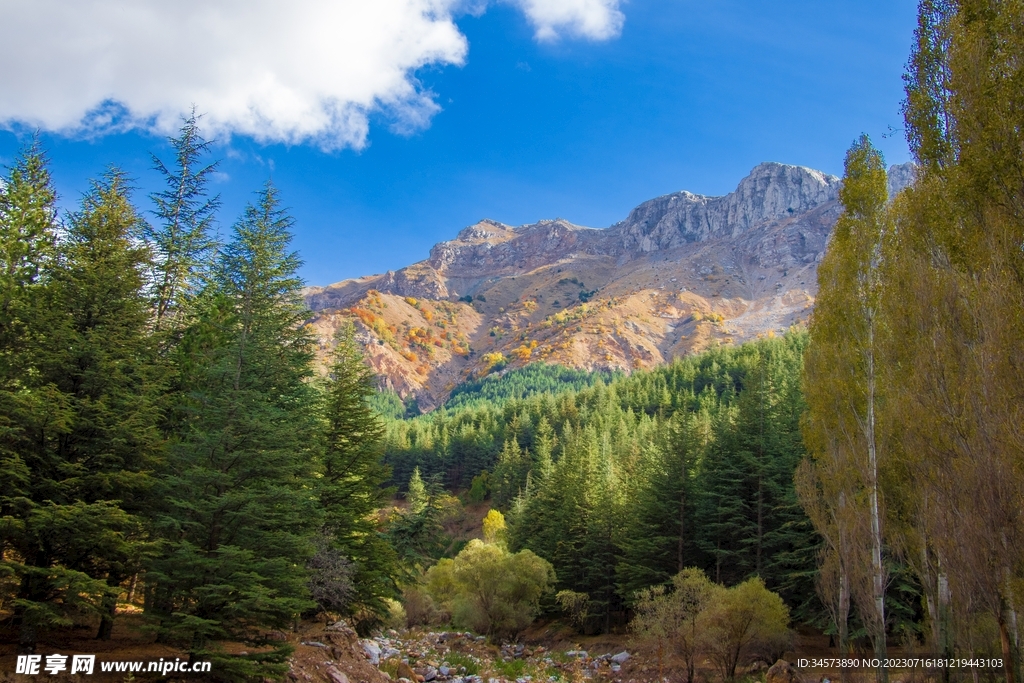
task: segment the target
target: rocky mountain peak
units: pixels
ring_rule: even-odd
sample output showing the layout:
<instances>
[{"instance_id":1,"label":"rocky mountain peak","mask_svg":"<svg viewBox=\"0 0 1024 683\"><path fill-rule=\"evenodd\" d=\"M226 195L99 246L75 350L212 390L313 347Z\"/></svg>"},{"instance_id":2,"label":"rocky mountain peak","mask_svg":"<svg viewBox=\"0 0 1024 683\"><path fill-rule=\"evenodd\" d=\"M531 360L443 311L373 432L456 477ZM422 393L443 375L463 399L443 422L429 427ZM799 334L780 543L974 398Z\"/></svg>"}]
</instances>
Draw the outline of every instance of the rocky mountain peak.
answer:
<instances>
[{"instance_id":1,"label":"rocky mountain peak","mask_svg":"<svg viewBox=\"0 0 1024 683\"><path fill-rule=\"evenodd\" d=\"M683 191L656 198L640 205L624 220L612 228L620 233L623 246L630 251L648 252L673 248L689 243L705 241L714 237L734 237L754 227L804 213L836 199L840 182L838 178L809 168L767 162L758 165L740 182L735 191L724 196L710 197Z\"/></svg>"},{"instance_id":2,"label":"rocky mountain peak","mask_svg":"<svg viewBox=\"0 0 1024 683\"><path fill-rule=\"evenodd\" d=\"M395 271L307 290L307 302L317 313L311 323L327 351L337 327L354 320L371 364L386 385L406 397L414 395L423 409L439 405L454 386L468 378L540 361L591 369L645 369L679 356L780 332L807 320L816 298L816 270L842 208L838 200L839 178L810 168L765 162L753 168L731 193L714 197L681 191L643 202L622 221L606 229L586 228L558 218L514 227L488 218L463 228L454 239L434 245L428 258ZM913 182L915 168L909 164L889 168L890 194Z\"/></svg>"},{"instance_id":3,"label":"rocky mountain peak","mask_svg":"<svg viewBox=\"0 0 1024 683\"><path fill-rule=\"evenodd\" d=\"M514 228L494 220L485 218L476 223L461 230L454 241L461 242L476 242L496 239L508 239L514 236Z\"/></svg>"}]
</instances>

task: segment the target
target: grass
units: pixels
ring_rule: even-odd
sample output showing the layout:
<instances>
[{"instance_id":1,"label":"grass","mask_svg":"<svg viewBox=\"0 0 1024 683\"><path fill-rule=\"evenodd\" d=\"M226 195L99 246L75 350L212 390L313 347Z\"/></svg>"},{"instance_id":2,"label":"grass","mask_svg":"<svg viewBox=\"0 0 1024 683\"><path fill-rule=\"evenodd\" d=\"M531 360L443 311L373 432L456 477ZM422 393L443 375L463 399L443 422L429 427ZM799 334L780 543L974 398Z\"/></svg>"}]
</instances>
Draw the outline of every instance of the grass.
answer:
<instances>
[{"instance_id":1,"label":"grass","mask_svg":"<svg viewBox=\"0 0 1024 683\"><path fill-rule=\"evenodd\" d=\"M527 671L528 666L526 661L519 659L506 660L496 659L491 664L492 671L501 675L507 678L513 679L522 677Z\"/></svg>"},{"instance_id":2,"label":"grass","mask_svg":"<svg viewBox=\"0 0 1024 683\"><path fill-rule=\"evenodd\" d=\"M476 659L462 653L451 651L445 656L445 660L452 669L459 670L465 668L464 675L476 675L480 673L480 664Z\"/></svg>"},{"instance_id":3,"label":"grass","mask_svg":"<svg viewBox=\"0 0 1024 683\"><path fill-rule=\"evenodd\" d=\"M380 661L379 670L388 674L392 680L397 680L399 676L398 673L398 667L401 660L396 657Z\"/></svg>"}]
</instances>

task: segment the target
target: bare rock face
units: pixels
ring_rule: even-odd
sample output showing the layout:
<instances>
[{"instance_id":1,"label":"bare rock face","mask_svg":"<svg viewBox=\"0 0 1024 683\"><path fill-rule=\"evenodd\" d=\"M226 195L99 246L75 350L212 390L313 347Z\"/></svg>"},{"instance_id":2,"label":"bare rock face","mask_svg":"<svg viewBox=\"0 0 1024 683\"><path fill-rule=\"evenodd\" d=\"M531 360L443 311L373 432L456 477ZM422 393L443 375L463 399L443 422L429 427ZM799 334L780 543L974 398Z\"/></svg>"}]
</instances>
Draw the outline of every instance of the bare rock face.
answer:
<instances>
[{"instance_id":1,"label":"bare rock face","mask_svg":"<svg viewBox=\"0 0 1024 683\"><path fill-rule=\"evenodd\" d=\"M836 199L840 182L838 178L808 168L772 163L763 163L754 168L733 193L720 197L708 197L683 191L651 200L635 208L626 220L612 227L610 231L619 232L624 250L648 253L719 237L735 237L757 226L798 216Z\"/></svg>"},{"instance_id":2,"label":"bare rock face","mask_svg":"<svg viewBox=\"0 0 1024 683\"><path fill-rule=\"evenodd\" d=\"M586 228L559 218L516 227L486 219L461 230L455 239L434 245L427 259L398 270L306 289L306 302L315 313L308 324L321 340L319 355L327 358L335 330L353 321L368 358L383 386L427 409L439 406L458 383L502 367L513 368L540 361L593 370L650 368L682 355L780 333L807 320L817 292L816 270L842 208L838 200L841 179L808 168L763 162L725 196L709 197L682 191L647 201L632 210L626 219L606 229ZM906 164L889 169L890 196L914 181L915 166Z\"/></svg>"},{"instance_id":3,"label":"bare rock face","mask_svg":"<svg viewBox=\"0 0 1024 683\"><path fill-rule=\"evenodd\" d=\"M891 166L888 170L887 188L890 199L894 197L903 189L913 184L917 175L917 165L913 162L907 162L903 164Z\"/></svg>"},{"instance_id":4,"label":"bare rock face","mask_svg":"<svg viewBox=\"0 0 1024 683\"><path fill-rule=\"evenodd\" d=\"M482 221L461 231L456 240L439 243L432 248L425 265L449 278L465 281L482 280L498 276L527 272L569 256L571 253L587 249L597 242L601 231L574 225L560 218L514 228L488 220ZM467 294L465 286L459 294Z\"/></svg>"},{"instance_id":5,"label":"bare rock face","mask_svg":"<svg viewBox=\"0 0 1024 683\"><path fill-rule=\"evenodd\" d=\"M376 289L398 295L418 298L447 299L449 295L448 287L443 277L434 269L417 264L421 267L409 267L396 271L389 271L375 285Z\"/></svg>"}]
</instances>

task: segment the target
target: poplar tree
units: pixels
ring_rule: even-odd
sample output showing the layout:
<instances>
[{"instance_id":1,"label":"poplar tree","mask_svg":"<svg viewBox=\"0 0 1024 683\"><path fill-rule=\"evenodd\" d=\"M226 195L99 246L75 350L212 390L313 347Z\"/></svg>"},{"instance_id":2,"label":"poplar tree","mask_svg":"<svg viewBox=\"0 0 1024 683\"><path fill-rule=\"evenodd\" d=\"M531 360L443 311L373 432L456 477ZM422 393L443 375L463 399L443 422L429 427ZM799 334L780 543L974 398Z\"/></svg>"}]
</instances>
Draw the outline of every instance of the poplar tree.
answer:
<instances>
[{"instance_id":1,"label":"poplar tree","mask_svg":"<svg viewBox=\"0 0 1024 683\"><path fill-rule=\"evenodd\" d=\"M1020 116L1024 102L1023 34L1024 8L1020 2L926 0L920 3L915 44L905 77L907 97L904 110L909 142L920 168L916 182L896 203L896 234L886 249L891 296L884 301L894 400L887 404L893 419L902 424L900 463L907 481L915 482L905 507L904 546L926 591L933 646L943 651L959 650L972 655L997 644L978 643L975 633L979 619L995 621L1007 683L1019 680L1021 581L1024 571L1024 444L1020 436L1020 388L1024 383L1020 341L1024 336L1024 137Z\"/></svg>"},{"instance_id":2,"label":"poplar tree","mask_svg":"<svg viewBox=\"0 0 1024 683\"><path fill-rule=\"evenodd\" d=\"M843 471L849 469L854 476L841 478L856 485L826 505L862 505L867 524L850 528L867 534L870 557L869 585L851 582L852 594L871 636L877 658L884 662L886 649L885 591L888 578L883 558L883 505L879 475L883 456L881 433L877 420L881 393L879 363L881 343L879 316L882 292L881 249L888 222L886 175L883 157L864 135L847 152L843 187L839 193L844 209L818 271L819 293L810 326L811 339L805 360L805 393L808 406L811 447L832 447ZM880 683L888 679L884 665L875 674ZM816 451L814 458L834 457L827 452ZM834 431L841 436L831 440L824 432Z\"/></svg>"}]
</instances>

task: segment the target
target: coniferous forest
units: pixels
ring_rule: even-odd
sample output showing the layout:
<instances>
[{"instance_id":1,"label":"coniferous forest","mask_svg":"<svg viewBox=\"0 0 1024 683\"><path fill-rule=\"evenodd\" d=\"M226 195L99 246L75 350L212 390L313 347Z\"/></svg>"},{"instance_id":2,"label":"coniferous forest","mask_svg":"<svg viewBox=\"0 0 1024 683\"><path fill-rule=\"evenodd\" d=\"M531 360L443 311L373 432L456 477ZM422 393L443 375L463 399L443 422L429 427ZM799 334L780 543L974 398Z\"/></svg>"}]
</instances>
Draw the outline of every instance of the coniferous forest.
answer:
<instances>
[{"instance_id":1,"label":"coniferous forest","mask_svg":"<svg viewBox=\"0 0 1024 683\"><path fill-rule=\"evenodd\" d=\"M689 683L704 662L724 681L755 658L770 662L792 647L793 629L828 634L840 656L870 649L881 662L893 650L1000 659L1006 683L1020 681L1024 559L1024 3L922 0L906 78L905 131L917 164L914 184L890 198L883 156L864 135L847 151L839 220L818 270L819 294L808 326L737 347L722 346L650 371L593 373L540 364L478 378L455 389L446 405L426 415L378 387L351 329L342 329L328 363L317 362L289 235L294 225L276 188L268 182L232 224L208 187L216 163L193 114L172 140L174 159L153 161L165 188L142 199L116 168L99 177L72 212L59 212L44 149L30 143L3 177L0 202L0 630L26 653L64 629L86 624L108 640L125 604L139 607L155 640L218 663L217 676L233 680L280 678L292 649L271 634L325 613L347 618L364 634L383 627L453 625L499 639L516 638L537 618L567 623L580 634L621 632L680 657ZM479 538L458 537L451 524L471 506L487 508ZM251 645L251 652L228 654L227 642Z\"/></svg>"},{"instance_id":2,"label":"coniferous forest","mask_svg":"<svg viewBox=\"0 0 1024 683\"><path fill-rule=\"evenodd\" d=\"M257 656L226 658L220 670L227 677L246 678L283 673L288 649L266 641L266 629L287 627L299 616L322 608L374 615L396 591L393 553L371 521L384 496L379 422L365 401L376 385L350 335L338 337L334 360L324 376L313 373L313 340L304 328L297 255L289 251L291 221L273 185L263 186L220 243L212 230L218 199L208 194L207 148L193 115L172 142L177 157L167 165L156 161L167 187L152 196L154 221L144 220L131 195L129 181L115 169L94 182L75 213L59 215L43 150L30 145L9 171L0 197L2 248L0 424L3 535L2 596L7 628L25 652L55 631L89 619L96 621L98 639L110 637L119 602L142 603L158 641L179 645L194 657L217 656L216 641L235 640L265 646Z\"/></svg>"}]
</instances>

